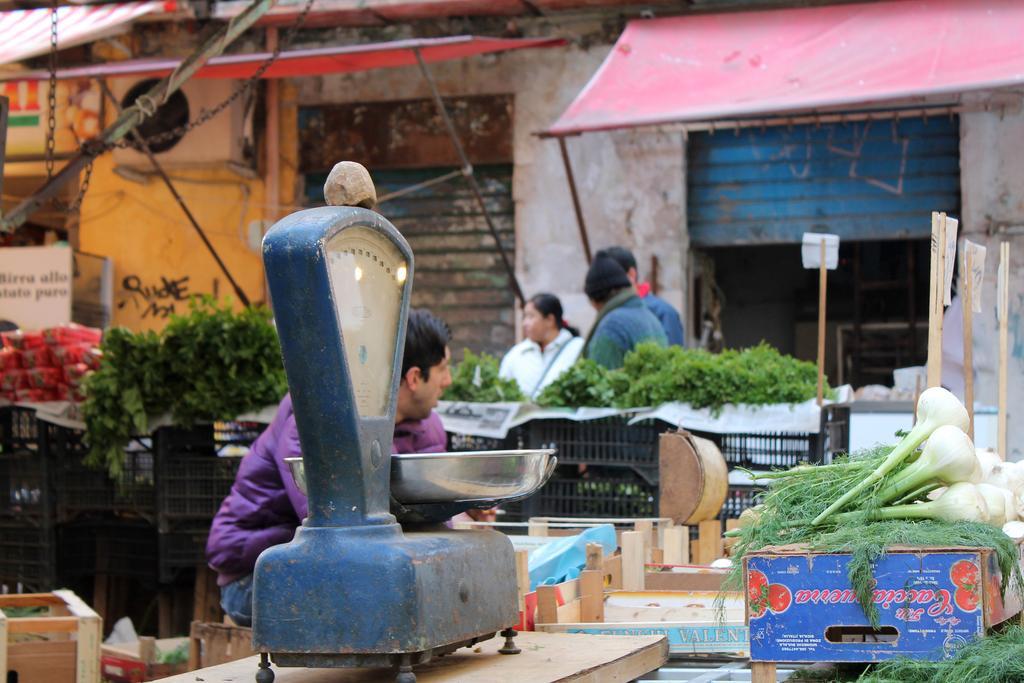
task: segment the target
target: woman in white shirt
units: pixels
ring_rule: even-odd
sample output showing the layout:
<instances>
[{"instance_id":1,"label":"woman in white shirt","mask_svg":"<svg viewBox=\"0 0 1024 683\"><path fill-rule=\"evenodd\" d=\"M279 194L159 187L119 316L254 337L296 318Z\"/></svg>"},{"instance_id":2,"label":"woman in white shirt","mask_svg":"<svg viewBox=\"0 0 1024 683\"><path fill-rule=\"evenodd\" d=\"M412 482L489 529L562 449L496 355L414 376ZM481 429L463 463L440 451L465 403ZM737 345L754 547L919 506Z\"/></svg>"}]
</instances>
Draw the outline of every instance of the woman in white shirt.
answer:
<instances>
[{"instance_id":1,"label":"woman in white shirt","mask_svg":"<svg viewBox=\"0 0 1024 683\"><path fill-rule=\"evenodd\" d=\"M525 304L523 318L523 328L525 339L511 349L502 360L499 373L501 377L514 379L529 399L535 399L545 387L576 362L584 346L584 341L575 329L568 326L563 319L563 310L559 299L551 294L537 294Z\"/></svg>"}]
</instances>

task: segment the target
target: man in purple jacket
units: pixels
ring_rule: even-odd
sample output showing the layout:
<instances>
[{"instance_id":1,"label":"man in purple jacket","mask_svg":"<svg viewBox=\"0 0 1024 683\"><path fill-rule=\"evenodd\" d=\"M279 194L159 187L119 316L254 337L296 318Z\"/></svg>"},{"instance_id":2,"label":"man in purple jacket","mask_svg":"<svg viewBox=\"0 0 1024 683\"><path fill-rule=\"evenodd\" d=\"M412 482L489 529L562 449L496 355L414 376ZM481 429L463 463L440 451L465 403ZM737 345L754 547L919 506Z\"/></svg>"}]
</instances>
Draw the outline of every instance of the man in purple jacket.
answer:
<instances>
[{"instance_id":1,"label":"man in purple jacket","mask_svg":"<svg viewBox=\"0 0 1024 683\"><path fill-rule=\"evenodd\" d=\"M307 499L296 487L284 458L302 455L290 395L282 401L272 422L243 459L234 483L213 521L206 548L209 566L217 572L224 611L239 625L250 626L252 609L252 576L257 558L265 549L291 540L297 527L307 515ZM440 417L433 411L445 389L451 384L448 346L450 331L445 323L425 310L412 310L409 316L397 401L392 453L444 452L448 444Z\"/></svg>"}]
</instances>

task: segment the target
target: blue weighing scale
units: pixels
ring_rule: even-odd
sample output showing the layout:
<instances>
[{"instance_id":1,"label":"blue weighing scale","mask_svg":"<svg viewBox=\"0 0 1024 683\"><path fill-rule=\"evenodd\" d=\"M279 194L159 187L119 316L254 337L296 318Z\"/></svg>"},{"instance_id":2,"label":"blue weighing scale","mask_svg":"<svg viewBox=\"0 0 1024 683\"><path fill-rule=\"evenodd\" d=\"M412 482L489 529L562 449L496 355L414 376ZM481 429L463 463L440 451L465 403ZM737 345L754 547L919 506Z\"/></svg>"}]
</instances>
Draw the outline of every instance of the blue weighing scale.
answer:
<instances>
[{"instance_id":1,"label":"blue weighing scale","mask_svg":"<svg viewBox=\"0 0 1024 683\"><path fill-rule=\"evenodd\" d=\"M398 683L415 682L413 667L499 634L507 638L501 653L518 654L513 639L519 618L513 546L505 535L489 530L450 530L438 523L460 511L496 502L436 498L409 504L393 498L391 442L413 271L413 254L405 239L385 218L370 210L340 205L295 212L274 225L263 240L264 261L300 439L309 513L291 542L270 548L260 555L254 574L253 644L261 654L257 683L270 683L275 676L269 661L279 667L396 667ZM416 460L418 483L426 483L446 463L485 463L485 459L453 461L450 453L447 461ZM546 473L530 489L531 494L551 473L553 458L540 465ZM508 459L502 471L491 468L486 476L508 476Z\"/></svg>"}]
</instances>

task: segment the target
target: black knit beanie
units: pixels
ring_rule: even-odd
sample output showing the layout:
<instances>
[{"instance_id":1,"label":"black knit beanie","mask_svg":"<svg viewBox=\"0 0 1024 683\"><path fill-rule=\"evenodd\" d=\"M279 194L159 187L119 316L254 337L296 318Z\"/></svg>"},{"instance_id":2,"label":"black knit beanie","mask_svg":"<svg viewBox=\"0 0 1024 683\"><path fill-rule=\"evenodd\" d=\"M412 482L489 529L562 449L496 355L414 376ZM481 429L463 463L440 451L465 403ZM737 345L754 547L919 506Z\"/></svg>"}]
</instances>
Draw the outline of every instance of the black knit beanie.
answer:
<instances>
[{"instance_id":1,"label":"black knit beanie","mask_svg":"<svg viewBox=\"0 0 1024 683\"><path fill-rule=\"evenodd\" d=\"M595 295L615 289L630 287L631 283L626 273L615 259L605 254L599 252L595 257L587 273L584 287L585 293L593 300Z\"/></svg>"}]
</instances>

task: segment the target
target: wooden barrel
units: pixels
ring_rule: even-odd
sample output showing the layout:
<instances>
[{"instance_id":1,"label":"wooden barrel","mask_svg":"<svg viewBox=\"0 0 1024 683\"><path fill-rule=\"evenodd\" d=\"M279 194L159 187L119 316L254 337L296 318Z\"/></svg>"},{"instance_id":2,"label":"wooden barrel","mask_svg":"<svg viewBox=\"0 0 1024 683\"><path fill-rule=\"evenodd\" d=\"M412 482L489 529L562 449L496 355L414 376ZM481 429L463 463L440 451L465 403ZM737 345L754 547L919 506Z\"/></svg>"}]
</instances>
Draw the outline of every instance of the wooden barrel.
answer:
<instances>
[{"instance_id":1,"label":"wooden barrel","mask_svg":"<svg viewBox=\"0 0 1024 683\"><path fill-rule=\"evenodd\" d=\"M692 524L716 518L725 502L728 490L728 468L719 448L710 440L695 436L684 430L661 434L659 445L659 514L663 517L669 517L679 524Z\"/></svg>"}]
</instances>

